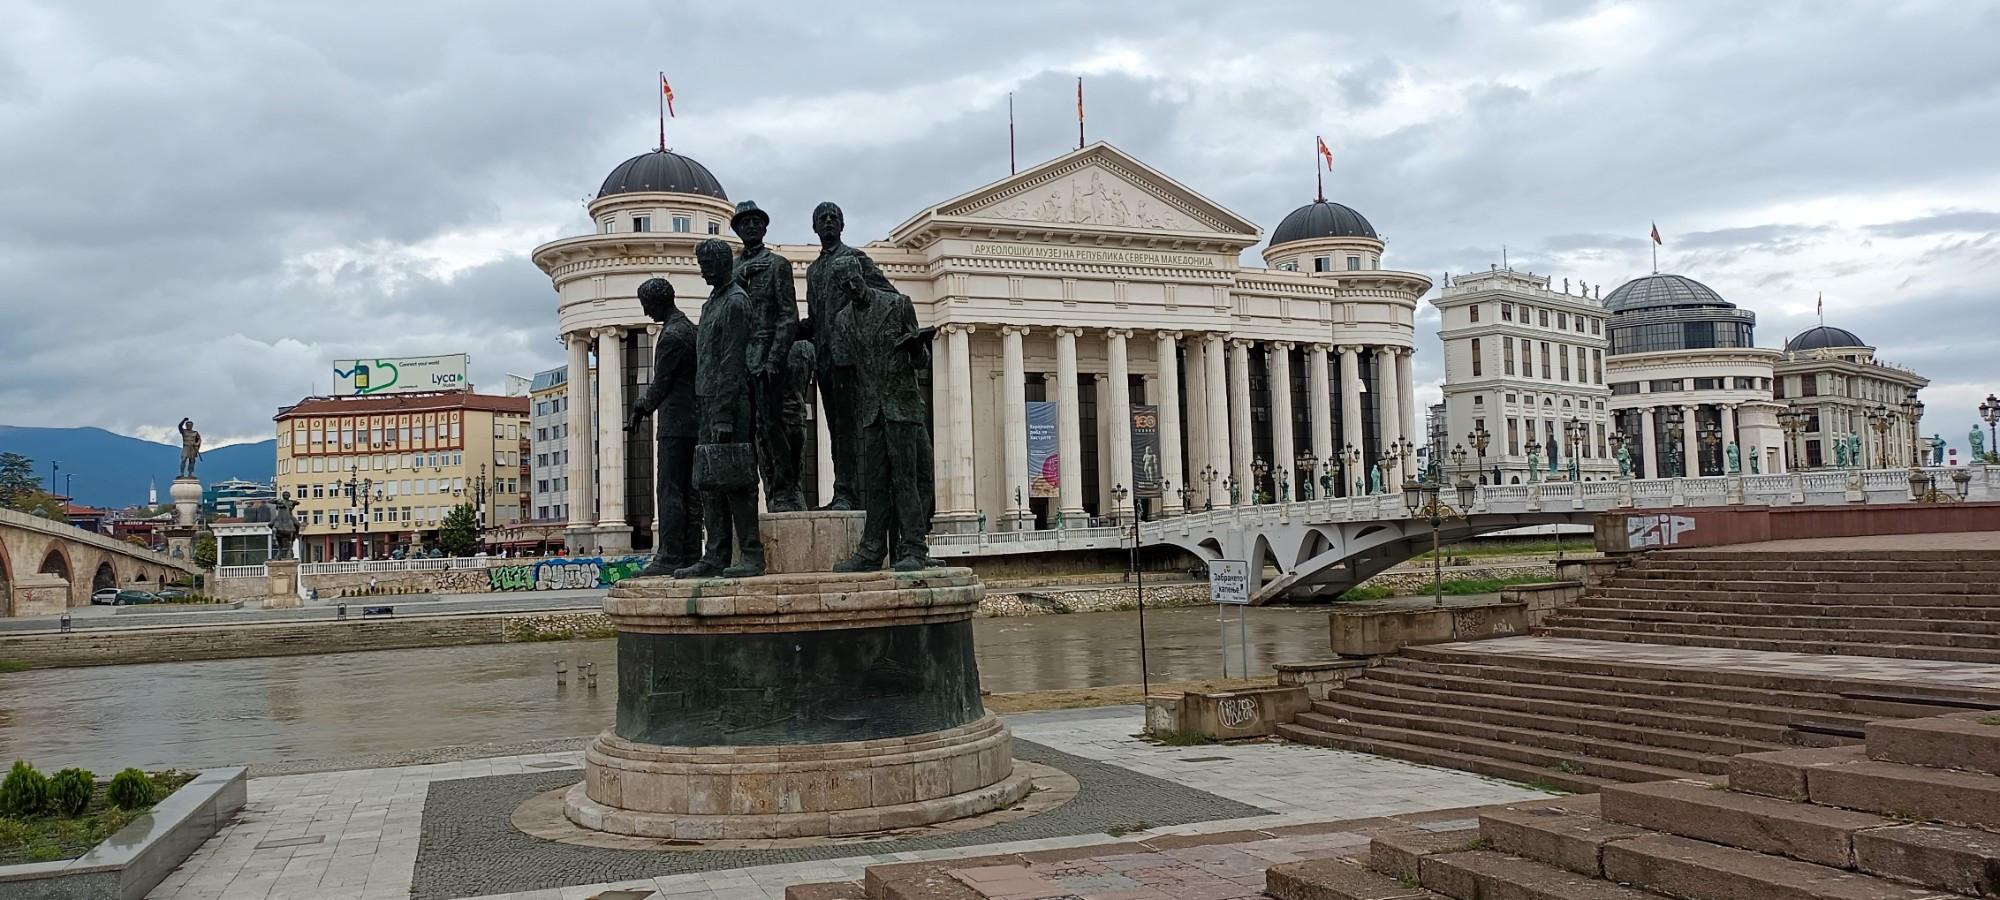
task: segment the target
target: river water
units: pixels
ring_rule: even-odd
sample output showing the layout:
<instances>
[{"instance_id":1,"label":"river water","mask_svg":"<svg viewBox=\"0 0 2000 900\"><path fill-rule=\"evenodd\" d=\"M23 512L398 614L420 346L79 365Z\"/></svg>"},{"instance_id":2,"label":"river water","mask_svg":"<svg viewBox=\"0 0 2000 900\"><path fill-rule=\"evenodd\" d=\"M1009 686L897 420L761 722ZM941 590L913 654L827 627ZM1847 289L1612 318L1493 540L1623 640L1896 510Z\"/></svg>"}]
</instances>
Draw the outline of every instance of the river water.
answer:
<instances>
[{"instance_id":1,"label":"river water","mask_svg":"<svg viewBox=\"0 0 2000 900\"><path fill-rule=\"evenodd\" d=\"M615 643L600 641L486 645L323 655L40 670L0 675L0 764L26 758L45 771L79 765L104 775L127 766L184 768L342 758L453 746L517 742L590 735L609 727L616 713ZM1140 680L1137 612L1106 612L974 620L982 687L993 692L1063 689L1136 683ZM1146 614L1147 662L1155 682L1220 677L1222 637L1214 607L1149 610ZM1271 662L1322 658L1328 654L1325 610L1247 609L1247 643L1252 673L1269 674ZM581 687L573 671L567 686L557 687L553 673L557 664L596 663L600 681L595 691ZM1228 611L1229 675L1241 675L1235 610Z\"/></svg>"}]
</instances>

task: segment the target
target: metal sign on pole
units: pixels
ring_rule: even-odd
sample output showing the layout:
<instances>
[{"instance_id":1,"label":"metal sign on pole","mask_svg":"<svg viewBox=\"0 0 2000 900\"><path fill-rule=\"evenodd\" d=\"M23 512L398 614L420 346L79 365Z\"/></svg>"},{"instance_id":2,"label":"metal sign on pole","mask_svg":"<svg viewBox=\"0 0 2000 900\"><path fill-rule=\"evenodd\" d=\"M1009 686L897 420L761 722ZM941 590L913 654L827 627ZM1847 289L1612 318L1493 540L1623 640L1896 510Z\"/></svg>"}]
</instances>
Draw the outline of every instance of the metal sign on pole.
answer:
<instances>
[{"instance_id":1,"label":"metal sign on pole","mask_svg":"<svg viewBox=\"0 0 2000 900\"><path fill-rule=\"evenodd\" d=\"M1227 653L1227 622L1221 611L1224 606L1235 605L1239 610L1239 638L1243 677L1247 677L1247 626L1245 622L1249 600L1249 562L1242 560L1215 560L1208 563L1211 599L1218 607L1218 619L1222 629L1223 677L1228 678Z\"/></svg>"}]
</instances>

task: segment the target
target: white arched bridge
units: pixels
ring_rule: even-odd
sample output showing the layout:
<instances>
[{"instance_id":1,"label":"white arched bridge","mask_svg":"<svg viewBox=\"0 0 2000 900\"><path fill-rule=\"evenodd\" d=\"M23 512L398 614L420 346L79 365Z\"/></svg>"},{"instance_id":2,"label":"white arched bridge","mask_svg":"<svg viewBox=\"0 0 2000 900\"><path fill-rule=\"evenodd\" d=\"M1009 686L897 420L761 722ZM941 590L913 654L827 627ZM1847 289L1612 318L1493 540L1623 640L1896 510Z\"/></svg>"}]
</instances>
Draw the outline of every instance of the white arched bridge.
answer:
<instances>
[{"instance_id":1,"label":"white arched bridge","mask_svg":"<svg viewBox=\"0 0 2000 900\"><path fill-rule=\"evenodd\" d=\"M1431 548L1432 534L1428 518L1412 516L1402 493L1228 507L1143 522L1138 529L1142 545L1174 545L1204 561L1239 558L1251 563L1253 603L1323 601ZM1447 485L1441 498L1463 516L1444 520L1438 537L1446 543L1524 526L1555 524L1590 525L1598 513L1621 508L1651 509L1740 505L1826 505L1907 503L1911 501L1911 469L1645 479L1477 486L1469 509L1461 509L1456 492ZM1131 545L1130 526L1107 525L1080 529L933 536L933 555L947 558L1056 550L1109 549ZM1926 469L1938 490L1957 497L1956 471L1971 477L1964 484L1967 501L2000 500L2000 467L1976 466L1959 469Z\"/></svg>"},{"instance_id":2,"label":"white arched bridge","mask_svg":"<svg viewBox=\"0 0 2000 900\"><path fill-rule=\"evenodd\" d=\"M156 591L162 583L196 571L192 563L171 558L143 547L14 510L0 508L0 616L53 614L73 606L87 605L94 590L135 587Z\"/></svg>"}]
</instances>

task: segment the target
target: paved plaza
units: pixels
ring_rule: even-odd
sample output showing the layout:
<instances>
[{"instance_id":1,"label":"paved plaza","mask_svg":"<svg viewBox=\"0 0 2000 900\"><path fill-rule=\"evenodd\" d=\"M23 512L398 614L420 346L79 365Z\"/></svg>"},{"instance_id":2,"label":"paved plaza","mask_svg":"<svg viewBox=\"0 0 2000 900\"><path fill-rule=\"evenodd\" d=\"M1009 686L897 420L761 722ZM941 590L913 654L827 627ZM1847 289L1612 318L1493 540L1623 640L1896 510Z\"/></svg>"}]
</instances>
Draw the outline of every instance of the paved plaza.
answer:
<instances>
[{"instance_id":1,"label":"paved plaza","mask_svg":"<svg viewBox=\"0 0 2000 900\"><path fill-rule=\"evenodd\" d=\"M781 897L789 884L859 879L868 865L1046 851L1106 844L1111 855L1135 852L1126 842L1176 835L1250 832L1246 858L1212 850L1233 873L1261 853L1279 861L1355 847L1355 837L1314 837L1331 821L1368 819L1531 799L1548 795L1519 785L1371 756L1278 743L1166 748L1133 738L1143 722L1137 706L1010 715L1022 758L1055 764L1078 778L1078 799L1038 816L980 830L886 842L757 851L636 853L549 843L510 834L505 814L540 791L581 779L582 742L558 751L394 768L354 769L254 778L247 809L150 895L154 900L389 900L393 898L502 897L524 900L579 900L613 888L649 888L673 900L763 900ZM558 882L530 887L479 887L536 878Z\"/></svg>"}]
</instances>

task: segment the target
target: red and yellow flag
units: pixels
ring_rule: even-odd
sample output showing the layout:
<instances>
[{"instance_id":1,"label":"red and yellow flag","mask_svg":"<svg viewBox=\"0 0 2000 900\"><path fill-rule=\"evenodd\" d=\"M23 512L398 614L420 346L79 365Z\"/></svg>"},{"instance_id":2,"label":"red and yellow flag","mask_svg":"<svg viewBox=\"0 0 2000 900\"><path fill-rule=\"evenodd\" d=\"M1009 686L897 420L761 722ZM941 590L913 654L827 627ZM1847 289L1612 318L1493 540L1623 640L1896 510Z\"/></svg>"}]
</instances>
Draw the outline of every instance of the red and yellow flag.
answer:
<instances>
[{"instance_id":1,"label":"red and yellow flag","mask_svg":"<svg viewBox=\"0 0 2000 900\"><path fill-rule=\"evenodd\" d=\"M670 117L674 116L673 106L674 94L668 82L663 73L660 76L660 85L667 112Z\"/></svg>"},{"instance_id":2,"label":"red and yellow flag","mask_svg":"<svg viewBox=\"0 0 2000 900\"><path fill-rule=\"evenodd\" d=\"M1657 228L1656 222L1654 223L1651 228L1650 236L1653 243L1659 245L1663 243L1661 236Z\"/></svg>"},{"instance_id":3,"label":"red and yellow flag","mask_svg":"<svg viewBox=\"0 0 2000 900\"><path fill-rule=\"evenodd\" d=\"M1330 149L1324 142L1322 138L1316 136L1317 149L1324 162L1327 171L1331 170L1333 159Z\"/></svg>"}]
</instances>

